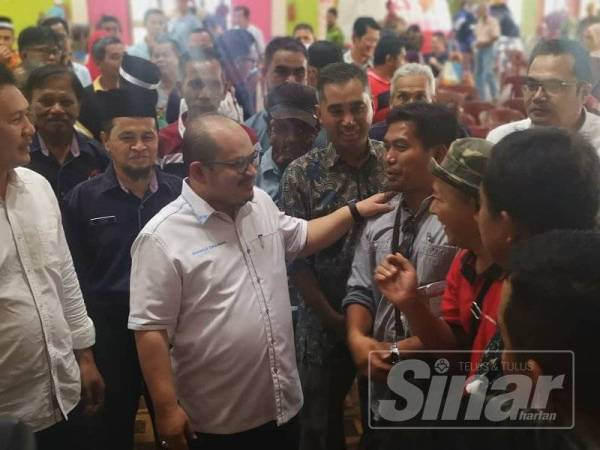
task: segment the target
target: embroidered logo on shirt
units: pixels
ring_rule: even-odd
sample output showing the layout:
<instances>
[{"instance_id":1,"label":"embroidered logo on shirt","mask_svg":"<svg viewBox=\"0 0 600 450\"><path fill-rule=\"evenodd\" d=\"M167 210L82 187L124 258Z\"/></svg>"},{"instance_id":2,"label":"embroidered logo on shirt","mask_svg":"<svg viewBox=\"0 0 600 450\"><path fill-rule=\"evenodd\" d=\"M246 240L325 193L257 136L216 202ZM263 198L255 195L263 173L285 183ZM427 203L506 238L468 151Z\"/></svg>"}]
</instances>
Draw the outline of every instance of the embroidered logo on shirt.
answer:
<instances>
[{"instance_id":1,"label":"embroidered logo on shirt","mask_svg":"<svg viewBox=\"0 0 600 450\"><path fill-rule=\"evenodd\" d=\"M222 246L227 242L223 241L222 242L216 243L200 249L193 252L192 253L193 256L198 256L203 255L213 250L218 247Z\"/></svg>"}]
</instances>

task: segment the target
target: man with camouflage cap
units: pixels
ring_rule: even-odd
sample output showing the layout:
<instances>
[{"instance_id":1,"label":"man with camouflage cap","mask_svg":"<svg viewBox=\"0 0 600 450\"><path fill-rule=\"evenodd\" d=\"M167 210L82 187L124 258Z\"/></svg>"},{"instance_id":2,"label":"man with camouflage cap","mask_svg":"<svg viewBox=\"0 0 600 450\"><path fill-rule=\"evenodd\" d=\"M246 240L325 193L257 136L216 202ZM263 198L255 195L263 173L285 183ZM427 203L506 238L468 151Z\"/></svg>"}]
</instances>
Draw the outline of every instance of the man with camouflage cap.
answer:
<instances>
[{"instance_id":1,"label":"man with camouflage cap","mask_svg":"<svg viewBox=\"0 0 600 450\"><path fill-rule=\"evenodd\" d=\"M482 244L475 215L479 208L479 187L484 175L492 146L490 142L475 137L456 140L450 148L446 157L441 164L432 159L431 171L435 178L433 185L433 200L430 207L430 213L435 214L444 227L449 243L463 249L456 255L446 278L447 285L442 297L441 310L443 321L437 318L418 301L417 273L408 260L399 254L387 256L376 272L375 281L382 294L401 311L406 318L414 336L399 344L400 352L403 348L448 349L471 348L471 373L475 371L483 351L496 331L497 310L501 295L502 273Z\"/></svg>"}]
</instances>

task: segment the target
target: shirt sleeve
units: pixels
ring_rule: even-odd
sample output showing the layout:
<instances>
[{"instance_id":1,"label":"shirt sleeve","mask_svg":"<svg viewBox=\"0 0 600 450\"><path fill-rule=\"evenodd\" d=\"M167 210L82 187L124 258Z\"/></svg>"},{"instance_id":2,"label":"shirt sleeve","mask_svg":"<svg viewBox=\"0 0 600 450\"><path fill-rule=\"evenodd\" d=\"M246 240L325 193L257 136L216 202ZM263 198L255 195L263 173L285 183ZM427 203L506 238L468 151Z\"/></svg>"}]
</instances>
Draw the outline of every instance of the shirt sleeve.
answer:
<instances>
[{"instance_id":1,"label":"shirt sleeve","mask_svg":"<svg viewBox=\"0 0 600 450\"><path fill-rule=\"evenodd\" d=\"M459 279L461 275L460 270L462 257L464 256L464 252L459 252L455 257L446 278L447 284L442 297L441 304L441 316L448 324L461 326L462 324L460 318L460 302L458 286Z\"/></svg>"},{"instance_id":2,"label":"shirt sleeve","mask_svg":"<svg viewBox=\"0 0 600 450\"><path fill-rule=\"evenodd\" d=\"M305 220L289 216L278 210L278 219L280 232L283 234L285 246L286 257L286 261L290 262L305 248L308 234L308 222Z\"/></svg>"},{"instance_id":3,"label":"shirt sleeve","mask_svg":"<svg viewBox=\"0 0 600 450\"><path fill-rule=\"evenodd\" d=\"M351 304L359 304L369 310L375 318L376 306L373 296L373 282L372 275L374 271L374 263L369 236L369 228L365 227L362 233L353 258L350 276L347 283L346 295L342 302L342 309L345 310Z\"/></svg>"},{"instance_id":4,"label":"shirt sleeve","mask_svg":"<svg viewBox=\"0 0 600 450\"><path fill-rule=\"evenodd\" d=\"M178 319L181 303L182 287L182 279L171 259L168 255L161 240L150 234L140 234L132 246L132 264L130 290L130 312L128 324L129 329L136 330L167 330L169 335L172 336Z\"/></svg>"},{"instance_id":5,"label":"shirt sleeve","mask_svg":"<svg viewBox=\"0 0 600 450\"><path fill-rule=\"evenodd\" d=\"M302 174L303 172L298 164L292 162L283 174L281 182L281 207L286 215L300 219L309 220L310 216L310 212L307 202L307 197L303 191L302 186L306 184L305 178ZM291 268L300 265L308 265L308 260L304 258L299 258L294 263ZM308 223L307 228L308 231Z\"/></svg>"},{"instance_id":6,"label":"shirt sleeve","mask_svg":"<svg viewBox=\"0 0 600 450\"><path fill-rule=\"evenodd\" d=\"M93 346L95 342L95 329L92 321L88 316L78 280L63 228L58 205L53 195L58 221L59 219L58 234L58 248L62 255L61 262L62 292L63 294L61 298L64 317L70 329L74 350L87 348Z\"/></svg>"}]
</instances>

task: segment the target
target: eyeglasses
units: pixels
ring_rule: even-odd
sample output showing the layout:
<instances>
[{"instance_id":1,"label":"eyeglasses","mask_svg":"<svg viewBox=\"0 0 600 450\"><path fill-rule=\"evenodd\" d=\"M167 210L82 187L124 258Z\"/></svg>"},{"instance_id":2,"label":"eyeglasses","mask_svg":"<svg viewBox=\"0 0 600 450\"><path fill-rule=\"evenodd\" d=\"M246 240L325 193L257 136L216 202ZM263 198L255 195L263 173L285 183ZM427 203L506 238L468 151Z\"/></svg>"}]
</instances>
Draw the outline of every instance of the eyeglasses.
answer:
<instances>
[{"instance_id":1,"label":"eyeglasses","mask_svg":"<svg viewBox=\"0 0 600 450\"><path fill-rule=\"evenodd\" d=\"M244 174L247 170L250 165L257 167L259 163L260 159L260 153L258 150L254 150L252 154L247 157L239 158L233 160L225 161L212 161L205 164L210 165L221 165L230 167L235 170L240 174Z\"/></svg>"},{"instance_id":2,"label":"eyeglasses","mask_svg":"<svg viewBox=\"0 0 600 450\"><path fill-rule=\"evenodd\" d=\"M55 47L40 46L38 47L32 47L27 50L41 53L47 56L55 55L56 56L61 56L63 52L61 48Z\"/></svg>"},{"instance_id":3,"label":"eyeglasses","mask_svg":"<svg viewBox=\"0 0 600 450\"><path fill-rule=\"evenodd\" d=\"M557 94L565 90L569 86L573 85L577 85L579 82L575 80L569 81L557 79L539 80L529 77L525 77L523 84L524 89L530 93L536 93L540 87L548 94Z\"/></svg>"}]
</instances>

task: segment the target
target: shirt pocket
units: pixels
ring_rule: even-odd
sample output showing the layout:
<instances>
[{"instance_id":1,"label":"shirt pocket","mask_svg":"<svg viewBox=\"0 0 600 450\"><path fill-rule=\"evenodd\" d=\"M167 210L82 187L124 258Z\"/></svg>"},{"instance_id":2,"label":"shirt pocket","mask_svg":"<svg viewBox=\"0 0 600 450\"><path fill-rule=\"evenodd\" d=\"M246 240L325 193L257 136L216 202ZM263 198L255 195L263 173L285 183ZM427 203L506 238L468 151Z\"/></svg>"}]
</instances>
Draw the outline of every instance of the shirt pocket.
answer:
<instances>
[{"instance_id":1,"label":"shirt pocket","mask_svg":"<svg viewBox=\"0 0 600 450\"><path fill-rule=\"evenodd\" d=\"M248 249L257 270L261 272L263 276L272 276L278 274L286 273L285 253L281 235L278 230L270 230L257 233L247 241Z\"/></svg>"},{"instance_id":2,"label":"shirt pocket","mask_svg":"<svg viewBox=\"0 0 600 450\"><path fill-rule=\"evenodd\" d=\"M37 233L39 240L38 251L34 251L34 264L39 267L50 267L57 268L60 264L61 256L64 250L59 247L59 233L58 224L50 221L37 225ZM35 243L33 245L35 248Z\"/></svg>"},{"instance_id":3,"label":"shirt pocket","mask_svg":"<svg viewBox=\"0 0 600 450\"><path fill-rule=\"evenodd\" d=\"M449 269L458 249L454 246L426 243L423 247L418 259L417 266L417 273L419 277L419 285L424 285L439 281L445 280Z\"/></svg>"}]
</instances>

